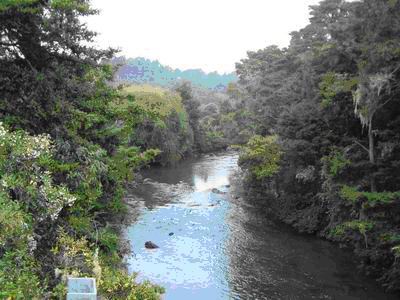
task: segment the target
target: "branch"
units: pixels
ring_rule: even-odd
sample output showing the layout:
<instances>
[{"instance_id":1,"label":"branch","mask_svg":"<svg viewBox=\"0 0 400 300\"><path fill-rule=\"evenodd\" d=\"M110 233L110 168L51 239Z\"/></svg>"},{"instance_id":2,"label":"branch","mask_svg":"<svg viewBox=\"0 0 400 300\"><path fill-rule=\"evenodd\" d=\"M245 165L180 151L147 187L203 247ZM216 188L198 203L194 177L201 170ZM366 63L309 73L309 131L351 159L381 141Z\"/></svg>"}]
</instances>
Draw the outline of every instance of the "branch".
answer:
<instances>
[{"instance_id":1,"label":"branch","mask_svg":"<svg viewBox=\"0 0 400 300\"><path fill-rule=\"evenodd\" d=\"M363 148L361 149L365 149L363 150L367 151L367 153L369 153L369 149L367 148L356 140L354 140L354 144L355 143L361 147Z\"/></svg>"},{"instance_id":2,"label":"branch","mask_svg":"<svg viewBox=\"0 0 400 300\"><path fill-rule=\"evenodd\" d=\"M393 100L394 97L391 97L382 104L378 106L376 110L378 110L384 106L392 100Z\"/></svg>"},{"instance_id":3,"label":"branch","mask_svg":"<svg viewBox=\"0 0 400 300\"><path fill-rule=\"evenodd\" d=\"M392 75L397 72L400 68L400 65L399 65L389 74Z\"/></svg>"}]
</instances>

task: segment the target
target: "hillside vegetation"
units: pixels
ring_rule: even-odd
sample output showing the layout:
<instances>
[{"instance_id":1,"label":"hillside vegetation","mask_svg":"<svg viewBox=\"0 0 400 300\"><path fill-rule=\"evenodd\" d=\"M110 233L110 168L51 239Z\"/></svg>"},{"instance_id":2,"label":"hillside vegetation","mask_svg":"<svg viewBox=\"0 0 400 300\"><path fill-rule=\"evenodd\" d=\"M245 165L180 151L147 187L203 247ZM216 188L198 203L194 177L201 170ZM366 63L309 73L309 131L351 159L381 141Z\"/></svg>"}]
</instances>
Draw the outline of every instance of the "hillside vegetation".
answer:
<instances>
[{"instance_id":1,"label":"hillside vegetation","mask_svg":"<svg viewBox=\"0 0 400 300\"><path fill-rule=\"evenodd\" d=\"M146 119L136 128L135 143L145 148L156 148L162 150L155 161L163 165L174 163L184 158L204 153L223 150L234 144L244 144L254 132L254 127L250 114L239 100L229 93L216 92L196 87L191 82L183 82L169 89L148 84L136 85L127 85L123 87L122 94L135 99L135 103L145 110L151 112L156 119Z\"/></svg>"},{"instance_id":2,"label":"hillside vegetation","mask_svg":"<svg viewBox=\"0 0 400 300\"><path fill-rule=\"evenodd\" d=\"M178 93L158 86L154 86L146 84L140 85L133 85L125 86L122 91L123 94L128 96L130 95L134 97L135 103L144 109L150 111L154 112L162 117L166 117L174 111L177 113L182 115L182 118L187 118L185 109L182 102L181 98Z\"/></svg>"},{"instance_id":3,"label":"hillside vegetation","mask_svg":"<svg viewBox=\"0 0 400 300\"><path fill-rule=\"evenodd\" d=\"M400 2L396 0L366 0L360 1L326 0L312 7L310 23L304 28L291 33L291 41L288 48L271 47L248 53L248 57L237 64L238 88L247 110L252 114L256 136L243 148L240 163L247 172L247 186L257 195L258 203L270 214L302 231L314 233L354 249L366 273L374 277L388 289L399 291L400 284L400 114Z\"/></svg>"},{"instance_id":4,"label":"hillside vegetation","mask_svg":"<svg viewBox=\"0 0 400 300\"><path fill-rule=\"evenodd\" d=\"M125 242L120 239L119 228L122 216L126 209L122 200L125 182L133 180L134 171L153 161L160 151L156 149L144 148L135 143L135 130L144 120L152 119L156 121L159 117L139 104L133 98L107 85L113 76L112 67L98 63L115 55L113 50L98 50L89 46L94 34L81 24L81 18L95 13L85 0L40 1L30 0L12 0L0 2L0 29L2 33L0 53L0 280L0 299L62 299L66 295L66 276L88 276L97 278L99 293L107 299L159 299L163 289L146 282L141 284L135 283L135 277L127 274L121 260L126 251Z\"/></svg>"},{"instance_id":5,"label":"hillside vegetation","mask_svg":"<svg viewBox=\"0 0 400 300\"><path fill-rule=\"evenodd\" d=\"M163 165L172 164L186 157L194 156L194 135L192 126L189 123L189 116L180 94L176 91L149 85L129 85L122 88L122 94L134 100L137 105L145 111L150 112L150 116L143 119L141 123L136 127L133 142L144 149L148 149L152 148L159 149L160 153L154 161ZM188 101L193 101L190 94Z\"/></svg>"}]
</instances>

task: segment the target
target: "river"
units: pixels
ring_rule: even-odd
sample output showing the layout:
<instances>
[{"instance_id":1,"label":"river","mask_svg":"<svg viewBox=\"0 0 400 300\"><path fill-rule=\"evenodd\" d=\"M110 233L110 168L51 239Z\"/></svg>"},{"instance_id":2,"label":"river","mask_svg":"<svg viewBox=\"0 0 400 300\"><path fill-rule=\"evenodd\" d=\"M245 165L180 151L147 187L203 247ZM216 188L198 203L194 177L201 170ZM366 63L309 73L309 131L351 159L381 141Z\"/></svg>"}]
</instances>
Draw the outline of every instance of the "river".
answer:
<instances>
[{"instance_id":1,"label":"river","mask_svg":"<svg viewBox=\"0 0 400 300\"><path fill-rule=\"evenodd\" d=\"M143 172L144 183L128 191L127 199L138 213L133 219L135 220L126 230L126 236L129 240L133 251L131 256L127 258L130 273L137 272L139 281L149 280L167 288L163 299L184 300L252 299L367 299L398 299L384 293L371 279L367 279L358 272L352 254L328 242L315 237L298 234L286 226L270 221L260 210L235 196L235 180L238 173L237 157L235 153L206 156L195 160L182 162L179 166L164 168L153 168ZM160 248L150 250L143 247L146 241L153 241Z\"/></svg>"}]
</instances>

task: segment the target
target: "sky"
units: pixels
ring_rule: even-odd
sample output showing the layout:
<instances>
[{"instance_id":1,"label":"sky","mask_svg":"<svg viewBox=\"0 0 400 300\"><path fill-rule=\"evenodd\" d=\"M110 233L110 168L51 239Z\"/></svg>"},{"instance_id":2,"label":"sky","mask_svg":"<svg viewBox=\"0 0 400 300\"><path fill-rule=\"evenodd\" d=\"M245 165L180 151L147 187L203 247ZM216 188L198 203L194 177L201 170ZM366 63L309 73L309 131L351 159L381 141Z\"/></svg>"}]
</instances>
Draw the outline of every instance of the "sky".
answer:
<instances>
[{"instance_id":1,"label":"sky","mask_svg":"<svg viewBox=\"0 0 400 300\"><path fill-rule=\"evenodd\" d=\"M96 44L101 47L112 47L121 49L120 55L134 58L138 56L160 61L163 65L168 65L173 68L188 69L200 68L207 72L216 71L220 73L226 73L234 71L235 63L246 57L247 51L254 51L273 44L285 48L289 43L291 31L298 30L308 24L309 14L309 5L317 4L320 0L112 0L91 0L93 6L100 10L100 14L86 19L89 28L99 33Z\"/></svg>"}]
</instances>

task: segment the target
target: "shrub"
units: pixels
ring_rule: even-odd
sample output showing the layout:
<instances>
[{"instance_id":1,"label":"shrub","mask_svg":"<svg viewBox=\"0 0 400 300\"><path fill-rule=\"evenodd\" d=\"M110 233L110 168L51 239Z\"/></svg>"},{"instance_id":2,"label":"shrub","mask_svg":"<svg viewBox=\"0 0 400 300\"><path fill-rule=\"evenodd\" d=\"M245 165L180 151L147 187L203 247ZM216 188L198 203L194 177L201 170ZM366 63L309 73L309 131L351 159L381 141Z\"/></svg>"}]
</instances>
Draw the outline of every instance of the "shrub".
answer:
<instances>
[{"instance_id":1,"label":"shrub","mask_svg":"<svg viewBox=\"0 0 400 300\"><path fill-rule=\"evenodd\" d=\"M66 186L58 184L54 184L52 173L46 168L41 166L44 160L49 160L53 153L53 148L51 139L47 135L31 136L23 131L18 131L12 132L7 130L0 121L0 172L1 176L0 187L0 191L7 193L12 193L18 195L18 201L26 211L33 214L40 220L48 218L55 220L63 207L72 205L77 198L70 193Z\"/></svg>"},{"instance_id":2,"label":"shrub","mask_svg":"<svg viewBox=\"0 0 400 300\"><path fill-rule=\"evenodd\" d=\"M7 251L0 259L0 299L41 299L46 286L44 282L40 278L38 274L38 265L34 258L30 255L26 249Z\"/></svg>"},{"instance_id":3,"label":"shrub","mask_svg":"<svg viewBox=\"0 0 400 300\"><path fill-rule=\"evenodd\" d=\"M240 155L239 160L239 164L245 168L250 170L251 174L255 176L257 179L261 179L269 177L275 174L279 171L279 164L282 154L281 149L277 142L277 136L268 136L264 137L260 136L253 136L246 145L242 146Z\"/></svg>"},{"instance_id":4,"label":"shrub","mask_svg":"<svg viewBox=\"0 0 400 300\"><path fill-rule=\"evenodd\" d=\"M340 151L336 149L330 152L329 156L322 157L322 162L326 164L328 168L329 175L333 176L337 176L344 168L350 164L350 160L345 157L342 151Z\"/></svg>"},{"instance_id":5,"label":"shrub","mask_svg":"<svg viewBox=\"0 0 400 300\"><path fill-rule=\"evenodd\" d=\"M339 225L334 228L331 232L332 235L341 236L345 234L347 230L351 230L355 231L359 233L364 237L365 247L368 248L368 241L367 232L371 231L374 227L374 223L372 221L362 220L352 220Z\"/></svg>"},{"instance_id":6,"label":"shrub","mask_svg":"<svg viewBox=\"0 0 400 300\"><path fill-rule=\"evenodd\" d=\"M154 285L146 281L140 284L136 283L136 275L129 275L125 272L121 270L117 270L110 268L104 268L102 280L100 282L100 292L108 299L117 299L140 300L158 300L161 294L165 292L164 289L156 285Z\"/></svg>"},{"instance_id":7,"label":"shrub","mask_svg":"<svg viewBox=\"0 0 400 300\"><path fill-rule=\"evenodd\" d=\"M361 192L357 190L357 188L344 185L340 191L340 195L342 198L354 203L359 200L364 199L365 201L364 205L369 206L375 206L379 204L389 204L394 202L395 200L400 198L400 192Z\"/></svg>"}]
</instances>

